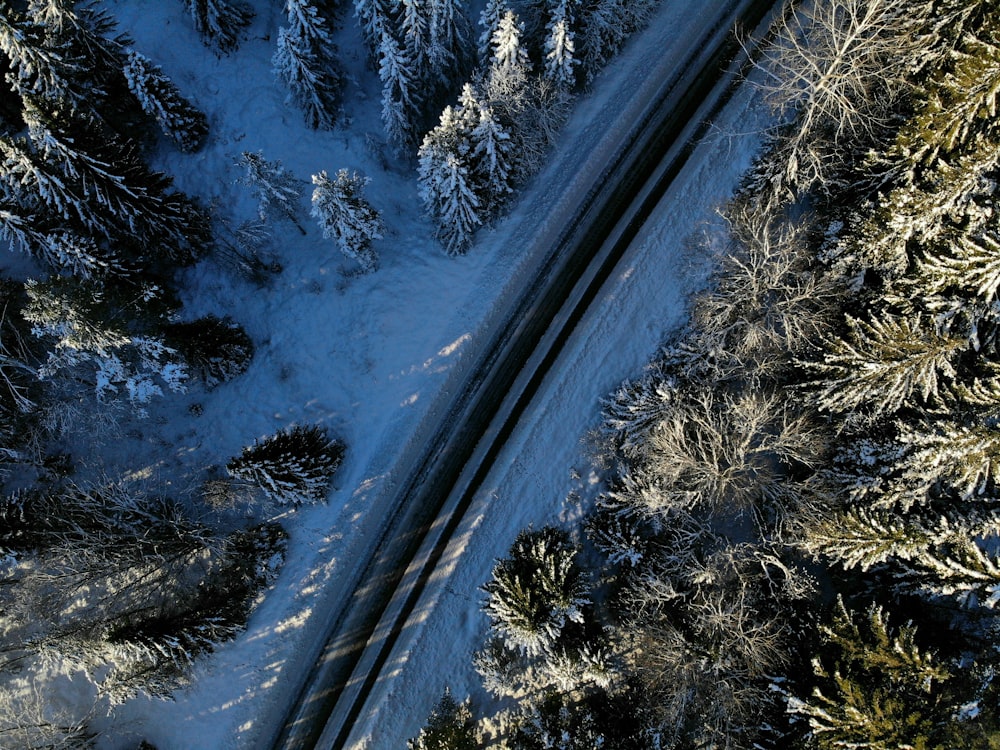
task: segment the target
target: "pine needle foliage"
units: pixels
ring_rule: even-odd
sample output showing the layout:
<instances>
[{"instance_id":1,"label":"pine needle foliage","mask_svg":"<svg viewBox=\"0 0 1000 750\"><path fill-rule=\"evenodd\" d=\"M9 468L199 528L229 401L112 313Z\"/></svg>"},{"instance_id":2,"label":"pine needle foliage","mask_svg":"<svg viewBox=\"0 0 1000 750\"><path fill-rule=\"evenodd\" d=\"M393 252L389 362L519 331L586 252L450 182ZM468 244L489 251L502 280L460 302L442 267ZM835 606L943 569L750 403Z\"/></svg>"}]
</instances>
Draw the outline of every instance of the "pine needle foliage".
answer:
<instances>
[{"instance_id":1,"label":"pine needle foliage","mask_svg":"<svg viewBox=\"0 0 1000 750\"><path fill-rule=\"evenodd\" d=\"M494 567L491 580L482 587L488 597L484 607L491 620L492 628L511 645L530 656L538 655L553 646L568 622L583 622L583 607L588 604L586 579L576 560L576 549L570 542L566 532L547 526L536 531L526 530L519 533L512 546L508 557L500 560Z\"/></svg>"},{"instance_id":2,"label":"pine needle foliage","mask_svg":"<svg viewBox=\"0 0 1000 750\"><path fill-rule=\"evenodd\" d=\"M245 481L261 490L267 498L279 504L299 505L325 499L334 473L341 463L345 450L344 444L329 437L326 429L319 426L296 425L281 430L245 448L240 456L230 460L226 467L229 474L235 479Z\"/></svg>"},{"instance_id":3,"label":"pine needle foliage","mask_svg":"<svg viewBox=\"0 0 1000 750\"><path fill-rule=\"evenodd\" d=\"M432 711L426 723L417 737L407 741L407 750L475 750L478 746L474 723L468 701L460 703L452 696L449 688L445 692Z\"/></svg>"},{"instance_id":4,"label":"pine needle foliage","mask_svg":"<svg viewBox=\"0 0 1000 750\"><path fill-rule=\"evenodd\" d=\"M208 132L208 125L206 116L181 95L178 89L157 64L132 49L128 54L124 71L129 88L146 114L153 118L161 129L176 145L183 152L193 152L198 150L204 142Z\"/></svg>"},{"instance_id":5,"label":"pine needle foliage","mask_svg":"<svg viewBox=\"0 0 1000 750\"><path fill-rule=\"evenodd\" d=\"M811 362L806 365L817 375L816 397L822 409L834 412L857 412L873 418L898 411L913 398L920 397L926 404L937 398L944 379L955 378L954 359L969 346L966 339L939 333L923 319L883 314L868 321L846 316L846 337L826 341L826 352L822 362Z\"/></svg>"},{"instance_id":6,"label":"pine needle foliage","mask_svg":"<svg viewBox=\"0 0 1000 750\"><path fill-rule=\"evenodd\" d=\"M915 628L910 624L891 628L886 611L874 605L862 614L851 613L839 599L831 623L822 628L821 654L814 662L813 690L803 698L804 690L789 699L789 712L808 722L810 739L818 748L828 748L987 747L982 743L965 744L971 737L954 717L957 706L949 704L942 693L942 685L953 679L952 671L938 658L918 645Z\"/></svg>"}]
</instances>

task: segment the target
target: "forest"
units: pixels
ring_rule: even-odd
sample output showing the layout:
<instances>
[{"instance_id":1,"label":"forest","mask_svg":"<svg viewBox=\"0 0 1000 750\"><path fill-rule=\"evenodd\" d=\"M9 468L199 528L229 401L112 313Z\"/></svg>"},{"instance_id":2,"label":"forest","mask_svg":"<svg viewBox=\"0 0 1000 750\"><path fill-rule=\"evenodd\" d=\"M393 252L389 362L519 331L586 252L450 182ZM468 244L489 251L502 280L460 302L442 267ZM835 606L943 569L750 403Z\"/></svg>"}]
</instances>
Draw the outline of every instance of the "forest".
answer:
<instances>
[{"instance_id":1,"label":"forest","mask_svg":"<svg viewBox=\"0 0 1000 750\"><path fill-rule=\"evenodd\" d=\"M101 742L92 711L54 699L55 675L70 674L90 687L108 712L140 695L167 698L192 682L194 665L239 636L284 562L290 537L277 515L326 500L349 446L323 423L294 423L266 435L248 435L242 452L184 479L189 490L143 478L143 467L111 475L74 451L106 441L148 418L160 402L193 391L206 394L246 375L260 343L223 309L192 313L185 284L188 270L208 263L264 294L284 269L268 243L281 231L318 232L342 253L358 276L377 272L385 219L366 192L370 177L348 169L315 170L306 193L313 226L301 216L302 182L263 150L241 149L234 166L257 211L255 218L237 223L222 207L178 189L175 176L153 166L165 152L195 156L213 139L214 113L201 110L99 3L70 0L0 0L0 233L15 257L0 277L0 747L85 749ZM475 232L505 212L520 186L541 167L576 94L583 91L649 14L654 0L486 2L477 18L457 1L419 2L287 0L276 4L283 22L273 40L273 79L286 91L288 111L315 131L345 129L344 96L351 89L333 34L347 24L357 24L368 56L366 63L380 83L384 139L393 156L407 164L444 255L467 253ZM255 16L254 8L237 0L174 0L189 29L215 57L238 56Z\"/></svg>"},{"instance_id":2,"label":"forest","mask_svg":"<svg viewBox=\"0 0 1000 750\"><path fill-rule=\"evenodd\" d=\"M445 693L410 749L503 747L521 750L616 748L997 748L999 744L997 668L1000 579L998 536L1000 358L997 110L1000 93L1000 7L992 0L818 0L784 12L751 78L773 109L776 123L739 190L722 210L726 234L702 242L703 252L716 254L713 279L690 300L690 318L642 372L606 397L601 425L588 439L605 488L581 526L525 528L481 588L490 633L472 661L500 708L480 707Z\"/></svg>"}]
</instances>

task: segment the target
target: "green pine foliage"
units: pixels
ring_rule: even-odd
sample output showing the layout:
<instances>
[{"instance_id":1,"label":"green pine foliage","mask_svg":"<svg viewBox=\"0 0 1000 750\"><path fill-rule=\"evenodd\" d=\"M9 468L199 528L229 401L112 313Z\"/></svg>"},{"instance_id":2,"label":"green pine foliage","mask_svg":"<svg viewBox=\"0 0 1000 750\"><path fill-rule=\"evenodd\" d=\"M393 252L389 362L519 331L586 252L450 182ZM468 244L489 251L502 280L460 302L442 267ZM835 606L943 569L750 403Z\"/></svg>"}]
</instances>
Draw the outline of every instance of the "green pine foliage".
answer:
<instances>
[{"instance_id":1,"label":"green pine foliage","mask_svg":"<svg viewBox=\"0 0 1000 750\"><path fill-rule=\"evenodd\" d=\"M325 500L334 473L341 463L345 450L344 444L328 436L327 430L319 426L296 425L281 430L245 448L240 456L230 460L226 467L230 476L258 488L270 500L277 503L297 505Z\"/></svg>"},{"instance_id":2,"label":"green pine foliage","mask_svg":"<svg viewBox=\"0 0 1000 750\"><path fill-rule=\"evenodd\" d=\"M168 324L165 329L166 341L180 353L191 372L199 376L208 389L234 379L249 368L255 349L253 342L245 330L230 319L209 315L193 321Z\"/></svg>"},{"instance_id":3,"label":"green pine foliage","mask_svg":"<svg viewBox=\"0 0 1000 750\"><path fill-rule=\"evenodd\" d=\"M583 622L584 608L588 604L586 579L576 560L577 551L564 531L548 526L536 531L522 531L512 545L509 556L498 561L493 570L492 579L482 587L488 596L484 608L491 620L493 629L512 646L530 656L536 656L554 646L570 622Z\"/></svg>"},{"instance_id":4,"label":"green pine foliage","mask_svg":"<svg viewBox=\"0 0 1000 750\"><path fill-rule=\"evenodd\" d=\"M789 699L789 710L793 716L808 722L808 735L812 746L831 749L848 747L869 748L986 748L992 746L981 725L973 719L960 719L960 679L953 668L917 643L917 629L911 623L892 628L885 610L874 605L861 614L851 613L839 599L830 623L820 628L822 640L819 656L813 662L814 678Z\"/></svg>"},{"instance_id":5,"label":"green pine foliage","mask_svg":"<svg viewBox=\"0 0 1000 750\"><path fill-rule=\"evenodd\" d=\"M428 718L427 723L416 738L407 741L407 750L475 750L478 746L475 726L468 702L458 703L447 688Z\"/></svg>"}]
</instances>

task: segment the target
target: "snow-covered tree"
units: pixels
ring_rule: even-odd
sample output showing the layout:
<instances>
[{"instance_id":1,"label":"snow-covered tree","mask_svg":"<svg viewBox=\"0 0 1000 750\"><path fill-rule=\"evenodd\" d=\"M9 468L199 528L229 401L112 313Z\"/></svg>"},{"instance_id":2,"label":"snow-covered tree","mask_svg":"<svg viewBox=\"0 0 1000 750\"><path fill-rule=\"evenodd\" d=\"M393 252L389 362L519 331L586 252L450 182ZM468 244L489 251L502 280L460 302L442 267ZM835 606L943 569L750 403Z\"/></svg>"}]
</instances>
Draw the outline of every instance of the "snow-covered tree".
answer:
<instances>
[{"instance_id":1,"label":"snow-covered tree","mask_svg":"<svg viewBox=\"0 0 1000 750\"><path fill-rule=\"evenodd\" d=\"M471 47L471 25L464 11L465 3L460 0L427 0L429 11L429 21L428 78L446 91L464 78L470 66L472 54Z\"/></svg>"},{"instance_id":2,"label":"snow-covered tree","mask_svg":"<svg viewBox=\"0 0 1000 750\"><path fill-rule=\"evenodd\" d=\"M897 411L910 399L918 397L926 401L937 398L942 379L955 377L954 360L968 345L967 339L939 333L924 319L883 314L868 321L847 317L847 336L829 341L823 362L810 363L810 367L817 375L817 397L822 409L839 412L863 411L872 417Z\"/></svg>"},{"instance_id":3,"label":"snow-covered tree","mask_svg":"<svg viewBox=\"0 0 1000 750\"><path fill-rule=\"evenodd\" d=\"M99 400L109 400L124 392L140 414L144 414L143 406L154 396L162 393L161 384L174 391L185 391L187 373L177 351L167 346L155 332L128 320L127 315L142 316L144 307L151 305L161 292L152 286L140 291L134 299L125 298L109 287L65 277L56 277L43 282L29 280L26 284L28 303L22 313L37 336L53 343L47 362L38 371L39 377L46 379L55 377L63 371L86 367L94 368L95 389Z\"/></svg>"},{"instance_id":4,"label":"snow-covered tree","mask_svg":"<svg viewBox=\"0 0 1000 750\"><path fill-rule=\"evenodd\" d=\"M401 0L399 11L399 29L398 36L410 62L416 71L426 70L429 65L428 57L430 44L430 32L429 3L425 0Z\"/></svg>"},{"instance_id":5,"label":"snow-covered tree","mask_svg":"<svg viewBox=\"0 0 1000 750\"><path fill-rule=\"evenodd\" d=\"M813 662L815 675L811 692L804 690L789 698L788 710L791 714L808 722L810 739L818 748L867 747L963 747L961 723L953 719L958 706L942 699L942 686L955 677L947 665L917 644L916 628L909 624L896 628L890 627L888 614L874 605L861 615L850 612L839 599L831 623L822 628L823 652Z\"/></svg>"},{"instance_id":6,"label":"snow-covered tree","mask_svg":"<svg viewBox=\"0 0 1000 750\"><path fill-rule=\"evenodd\" d=\"M501 21L510 9L506 0L488 0L479 18L479 25L482 29L478 42L478 57L480 62L484 64L491 58L493 49L493 39L499 27Z\"/></svg>"},{"instance_id":7,"label":"snow-covered tree","mask_svg":"<svg viewBox=\"0 0 1000 750\"><path fill-rule=\"evenodd\" d=\"M36 258L58 272L67 272L79 278L87 279L120 269L119 261L112 256L109 248L101 246L91 238L71 231L55 229L48 230L35 213L26 211L15 202L0 202L0 239L10 243L11 249L19 249Z\"/></svg>"},{"instance_id":8,"label":"snow-covered tree","mask_svg":"<svg viewBox=\"0 0 1000 750\"><path fill-rule=\"evenodd\" d=\"M450 690L446 689L442 697L438 702L417 737L407 741L407 750L474 750L478 747L475 726L468 701L460 703L452 697Z\"/></svg>"},{"instance_id":9,"label":"snow-covered tree","mask_svg":"<svg viewBox=\"0 0 1000 750\"><path fill-rule=\"evenodd\" d=\"M253 8L239 1L233 3L228 0L183 0L185 10L191 17L194 27L202 36L205 44L215 47L220 53L228 53L236 49L240 42L240 35L244 28L249 25L254 16Z\"/></svg>"},{"instance_id":10,"label":"snow-covered tree","mask_svg":"<svg viewBox=\"0 0 1000 750\"><path fill-rule=\"evenodd\" d=\"M255 192L258 199L258 212L261 219L267 221L273 208L278 211L298 228L303 235L307 233L297 220L298 204L301 193L300 183L291 173L287 172L280 161L267 161L260 152L243 151L238 165L244 168L246 172L239 182L249 187Z\"/></svg>"},{"instance_id":11,"label":"snow-covered tree","mask_svg":"<svg viewBox=\"0 0 1000 750\"><path fill-rule=\"evenodd\" d=\"M643 27L655 6L655 0L600 0L580 4L574 37L575 55L584 79L589 83L597 74L621 49L629 35Z\"/></svg>"},{"instance_id":12,"label":"snow-covered tree","mask_svg":"<svg viewBox=\"0 0 1000 750\"><path fill-rule=\"evenodd\" d=\"M202 577L194 591L180 590L175 600L119 620L101 632L101 642L94 644L96 654L88 670L111 668L99 683L99 690L113 704L124 702L142 691L151 695L165 697L191 682L191 668L197 659L242 632L260 589L272 582L284 557L287 536L277 524L266 524L238 531L221 541L214 553L215 565Z\"/></svg>"},{"instance_id":13,"label":"snow-covered tree","mask_svg":"<svg viewBox=\"0 0 1000 750\"><path fill-rule=\"evenodd\" d=\"M518 18L516 12L507 9L503 14L491 39L491 75L498 76L510 76L517 72L527 70L530 66L527 50L522 43L522 37L524 33L524 24Z\"/></svg>"},{"instance_id":14,"label":"snow-covered tree","mask_svg":"<svg viewBox=\"0 0 1000 750\"><path fill-rule=\"evenodd\" d=\"M229 318L220 319L212 314L192 321L171 323L165 329L166 341L181 354L188 369L200 377L208 389L229 381L248 370L255 349L252 341L244 329Z\"/></svg>"},{"instance_id":15,"label":"snow-covered tree","mask_svg":"<svg viewBox=\"0 0 1000 750\"><path fill-rule=\"evenodd\" d=\"M182 151L193 152L200 148L208 132L207 117L183 97L170 79L150 59L130 49L124 71L130 89L144 111L155 120L162 130Z\"/></svg>"},{"instance_id":16,"label":"snow-covered tree","mask_svg":"<svg viewBox=\"0 0 1000 750\"><path fill-rule=\"evenodd\" d=\"M479 184L478 192L483 197L485 206L490 213L495 213L512 192L518 177L517 156L514 141L489 104L477 102L478 119L470 134L470 144L472 148L473 170Z\"/></svg>"},{"instance_id":17,"label":"snow-covered tree","mask_svg":"<svg viewBox=\"0 0 1000 750\"><path fill-rule=\"evenodd\" d=\"M422 196L427 207L438 220L438 237L449 254L456 255L463 254L470 244L473 232L482 222L480 214L480 200L475 194L469 169L458 154L452 152L438 153L421 149L421 178Z\"/></svg>"},{"instance_id":18,"label":"snow-covered tree","mask_svg":"<svg viewBox=\"0 0 1000 750\"><path fill-rule=\"evenodd\" d=\"M162 174L150 171L130 146L118 141L93 118L56 111L46 111L28 101L21 115L28 126L29 140L0 137L0 153L7 166L0 176L10 198L29 210L44 209L43 216L63 229L71 229L99 241L110 241L133 250L140 260L165 257L178 262L190 261L199 251L205 239L205 226L200 213L184 195L170 190L171 181Z\"/></svg>"},{"instance_id":19,"label":"snow-covered tree","mask_svg":"<svg viewBox=\"0 0 1000 750\"><path fill-rule=\"evenodd\" d=\"M354 0L355 14L359 20L359 24L373 60L377 66L378 52L384 33L392 33L391 20L393 11L391 0Z\"/></svg>"},{"instance_id":20,"label":"snow-covered tree","mask_svg":"<svg viewBox=\"0 0 1000 750\"><path fill-rule=\"evenodd\" d=\"M279 29L277 47L273 60L275 74L289 86L290 98L303 110L309 127L328 129L334 124L341 97L342 77L334 43L325 21L315 6L307 0L286 0L285 7L289 25Z\"/></svg>"},{"instance_id":21,"label":"snow-covered tree","mask_svg":"<svg viewBox=\"0 0 1000 750\"><path fill-rule=\"evenodd\" d=\"M78 105L84 100L85 94L74 83L74 77L85 69L86 62L73 55L66 47L52 49L46 42L44 26L30 20L22 21L15 18L13 12L5 8L0 17L0 48L9 62L10 71L7 75L8 82L15 92L24 97L31 96Z\"/></svg>"},{"instance_id":22,"label":"snow-covered tree","mask_svg":"<svg viewBox=\"0 0 1000 750\"><path fill-rule=\"evenodd\" d=\"M552 9L546 30L546 37L544 46L545 64L544 73L556 86L567 90L572 89L575 84L575 69L578 63L575 57L573 0L557 0Z\"/></svg>"},{"instance_id":23,"label":"snow-covered tree","mask_svg":"<svg viewBox=\"0 0 1000 750\"><path fill-rule=\"evenodd\" d=\"M408 152L415 146L423 97L420 88L420 83L414 63L405 49L401 47L389 31L385 30L382 34L377 54L379 74L383 86L382 93L382 117L383 125L390 140L403 152Z\"/></svg>"},{"instance_id":24,"label":"snow-covered tree","mask_svg":"<svg viewBox=\"0 0 1000 750\"><path fill-rule=\"evenodd\" d=\"M769 377L790 366L792 356L813 346L816 340L831 331L833 312L837 307L839 288L834 279L814 270L815 259L807 243L807 225L788 222L776 223L744 203L739 202L726 208L730 241L719 255L713 283L695 298L691 315L697 334L706 338L699 346L711 351L715 368L722 373L734 367L747 367L752 361L755 378Z\"/></svg>"},{"instance_id":25,"label":"snow-covered tree","mask_svg":"<svg viewBox=\"0 0 1000 750\"><path fill-rule=\"evenodd\" d=\"M255 485L271 500L280 504L300 505L325 499L334 473L340 464L346 447L338 440L329 438L326 429L318 426L305 426L297 425L277 432L245 448L240 456L230 460L226 468L231 477Z\"/></svg>"},{"instance_id":26,"label":"snow-covered tree","mask_svg":"<svg viewBox=\"0 0 1000 750\"><path fill-rule=\"evenodd\" d=\"M482 587L488 596L484 608L491 620L491 627L511 645L529 656L537 656L553 646L568 623L584 621L583 609L589 602L583 571L576 562L576 548L570 543L566 533L553 527L544 527L536 531L522 531L515 540L507 557L498 561L493 570L491 580Z\"/></svg>"},{"instance_id":27,"label":"snow-covered tree","mask_svg":"<svg viewBox=\"0 0 1000 750\"><path fill-rule=\"evenodd\" d=\"M930 5L903 6L890 0L831 0L785 17L779 24L778 37L761 64L768 73L766 88L777 112L794 116L794 124L780 141L775 161L781 163L781 171L775 175L780 191L802 191L814 187L824 191L836 185L831 179L830 149L837 144L855 143L857 149L866 148L891 121L896 103L908 92L904 82L923 39L914 29L925 25Z\"/></svg>"},{"instance_id":28,"label":"snow-covered tree","mask_svg":"<svg viewBox=\"0 0 1000 750\"><path fill-rule=\"evenodd\" d=\"M822 452L823 440L810 419L775 394L754 390L738 394L703 386L693 388L675 401L667 416L650 432L645 448L648 469L662 487L662 491L644 497L656 503L644 509L647 515L659 516L666 522L677 509L708 508L722 509L768 507L776 510L795 505L804 487L790 478L797 468L812 465Z\"/></svg>"},{"instance_id":29,"label":"snow-covered tree","mask_svg":"<svg viewBox=\"0 0 1000 750\"><path fill-rule=\"evenodd\" d=\"M332 181L324 171L312 177L314 188L312 195L312 214L317 220L325 237L335 240L344 254L358 261L365 272L374 271L378 265L378 256L371 247L372 241L383 236L384 226L380 214L368 203L363 194L364 188L370 180L355 173L350 175L346 169L341 169Z\"/></svg>"}]
</instances>

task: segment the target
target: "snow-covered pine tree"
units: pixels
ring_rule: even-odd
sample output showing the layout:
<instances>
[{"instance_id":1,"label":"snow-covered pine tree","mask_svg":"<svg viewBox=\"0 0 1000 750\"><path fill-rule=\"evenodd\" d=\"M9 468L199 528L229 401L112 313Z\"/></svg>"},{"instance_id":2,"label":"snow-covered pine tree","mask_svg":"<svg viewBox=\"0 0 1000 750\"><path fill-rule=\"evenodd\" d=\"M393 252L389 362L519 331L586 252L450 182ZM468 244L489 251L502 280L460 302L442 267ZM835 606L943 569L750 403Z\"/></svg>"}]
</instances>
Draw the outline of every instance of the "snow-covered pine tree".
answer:
<instances>
[{"instance_id":1,"label":"snow-covered pine tree","mask_svg":"<svg viewBox=\"0 0 1000 750\"><path fill-rule=\"evenodd\" d=\"M242 30L251 23L255 13L250 6L238 0L234 3L227 0L182 0L186 11L191 17L194 27L201 35L205 44L214 47L221 53L230 53L238 47Z\"/></svg>"},{"instance_id":2,"label":"snow-covered pine tree","mask_svg":"<svg viewBox=\"0 0 1000 750\"><path fill-rule=\"evenodd\" d=\"M342 86L340 64L336 57L336 48L325 21L315 6L307 0L286 0L285 7L289 25L279 30L277 48L272 60L275 73L288 86L291 100L303 109L307 124L314 128L328 129L333 127L340 101Z\"/></svg>"},{"instance_id":3,"label":"snow-covered pine tree","mask_svg":"<svg viewBox=\"0 0 1000 750\"><path fill-rule=\"evenodd\" d=\"M867 321L846 316L847 334L844 338L827 341L824 361L809 363L809 367L816 375L817 399L822 409L835 412L863 413L872 418L895 412L911 399L918 397L927 402L938 397L941 379L955 377L954 361L961 352L969 348L967 339L940 333L924 318L880 314Z\"/></svg>"},{"instance_id":4,"label":"snow-covered pine tree","mask_svg":"<svg viewBox=\"0 0 1000 750\"><path fill-rule=\"evenodd\" d=\"M206 228L203 216L184 195L170 190L171 181L161 173L151 172L138 156L132 144L119 141L95 119L83 114L44 109L27 100L22 114L30 140L0 138L0 151L7 160L8 168L0 177L8 185L8 194L23 206L44 205L53 222L57 216L72 222L71 227L85 235L131 249L142 260L165 258L181 263L189 262L196 256L205 240Z\"/></svg>"},{"instance_id":5,"label":"snow-covered pine tree","mask_svg":"<svg viewBox=\"0 0 1000 750\"><path fill-rule=\"evenodd\" d=\"M513 648L521 650L526 656L537 656L551 649L568 623L584 621L583 609L589 603L583 571L576 562L577 550L570 542L566 532L548 526L536 531L526 530L519 533L507 557L499 560L493 568L492 579L482 587L489 597L483 607L491 619L491 628Z\"/></svg>"},{"instance_id":6,"label":"snow-covered pine tree","mask_svg":"<svg viewBox=\"0 0 1000 750\"><path fill-rule=\"evenodd\" d=\"M471 67L472 52L471 45L471 25L464 11L465 3L460 0L427 0L429 11L429 45L427 56L428 82L435 84L444 91L451 89L457 82L463 80Z\"/></svg>"},{"instance_id":7,"label":"snow-covered pine tree","mask_svg":"<svg viewBox=\"0 0 1000 750\"><path fill-rule=\"evenodd\" d=\"M296 425L279 431L245 448L240 456L230 460L226 467L229 474L235 479L245 481L259 488L268 499L280 504L295 504L310 503L325 499L334 473L340 464L346 447L338 440L329 438L326 429L321 427Z\"/></svg>"},{"instance_id":8,"label":"snow-covered pine tree","mask_svg":"<svg viewBox=\"0 0 1000 750\"><path fill-rule=\"evenodd\" d=\"M797 533L797 546L806 553L817 557L821 555L847 569L858 568L865 571L893 560L905 560L917 557L935 542L935 534L916 519L908 519L893 511L857 506L834 512L817 510L811 513Z\"/></svg>"},{"instance_id":9,"label":"snow-covered pine tree","mask_svg":"<svg viewBox=\"0 0 1000 750\"><path fill-rule=\"evenodd\" d=\"M518 18L516 12L507 9L503 14L491 39L490 76L502 75L508 77L520 71L527 71L530 67L528 53L522 43L522 37L524 33L524 24Z\"/></svg>"},{"instance_id":10,"label":"snow-covered pine tree","mask_svg":"<svg viewBox=\"0 0 1000 750\"><path fill-rule=\"evenodd\" d=\"M398 37L409 61L412 65L418 79L422 77L421 72L427 70L429 66L430 28L430 10L428 0L400 0L398 28Z\"/></svg>"},{"instance_id":11,"label":"snow-covered pine tree","mask_svg":"<svg viewBox=\"0 0 1000 750\"><path fill-rule=\"evenodd\" d=\"M187 374L176 350L169 348L152 330L134 330L137 320L146 315L161 291L151 287L140 290L134 299L124 298L110 285L82 281L68 277L54 277L44 281L29 280L24 286L29 300L22 313L32 325L33 335L53 341L48 360L37 372L42 379L52 378L62 371L86 365L95 368L95 389L99 400L112 399L123 390L140 415L145 413L143 407L153 396L162 394L161 383L174 391L185 391Z\"/></svg>"},{"instance_id":12,"label":"snow-covered pine tree","mask_svg":"<svg viewBox=\"0 0 1000 750\"><path fill-rule=\"evenodd\" d=\"M44 29L45 43L48 49L55 51L64 59L81 61L80 70L71 76L76 106L99 120L105 128L123 138L129 137L145 118L129 91L123 72L127 51L133 42L127 36L117 31L117 23L108 11L93 3L82 3L77 0L28 0L27 18Z\"/></svg>"},{"instance_id":13,"label":"snow-covered pine tree","mask_svg":"<svg viewBox=\"0 0 1000 750\"><path fill-rule=\"evenodd\" d=\"M447 687L442 697L435 706L418 736L407 741L407 750L474 750L478 747L475 726L468 701L460 703L452 697L450 690Z\"/></svg>"},{"instance_id":14,"label":"snow-covered pine tree","mask_svg":"<svg viewBox=\"0 0 1000 750\"><path fill-rule=\"evenodd\" d=\"M250 365L255 349L252 341L244 329L229 318L220 319L212 314L192 321L171 323L164 328L165 340L180 353L190 371L199 376L209 389L233 379L247 370Z\"/></svg>"},{"instance_id":15,"label":"snow-covered pine tree","mask_svg":"<svg viewBox=\"0 0 1000 750\"><path fill-rule=\"evenodd\" d=\"M545 59L544 75L559 88L569 91L574 87L578 62L575 58L574 4L576 0L555 0L551 10L546 28L546 36L543 50Z\"/></svg>"},{"instance_id":16,"label":"snow-covered pine tree","mask_svg":"<svg viewBox=\"0 0 1000 750\"><path fill-rule=\"evenodd\" d=\"M85 93L76 86L74 78L86 68L87 62L76 57L66 47L53 49L46 43L45 27L31 20L18 19L15 12L5 7L0 17L0 48L7 60L10 67L7 80L12 89L22 97L38 97L55 102L68 102L72 106L80 106L86 98Z\"/></svg>"},{"instance_id":17,"label":"snow-covered pine tree","mask_svg":"<svg viewBox=\"0 0 1000 750\"><path fill-rule=\"evenodd\" d=\"M183 588L174 594L173 600L126 618L103 633L104 648L113 667L99 685L100 692L113 704L132 698L140 690L150 694L165 697L190 682L190 669L197 659L242 632L260 589L272 582L285 555L287 535L278 524L263 524L235 532L223 540L212 556L216 558L210 571L200 579L193 590Z\"/></svg>"},{"instance_id":18,"label":"snow-covered pine tree","mask_svg":"<svg viewBox=\"0 0 1000 750\"><path fill-rule=\"evenodd\" d=\"M58 218L74 221L87 230L99 233L103 225L102 217L94 212L88 204L68 186L58 170L43 161L23 138L11 138L0 134L0 156L5 164L0 174L5 193L18 204L26 208L40 208Z\"/></svg>"},{"instance_id":19,"label":"snow-covered pine tree","mask_svg":"<svg viewBox=\"0 0 1000 750\"><path fill-rule=\"evenodd\" d=\"M382 123L390 140L402 153L409 153L415 147L423 97L414 63L407 52L396 40L387 28L382 34L377 53L379 74L382 84Z\"/></svg>"},{"instance_id":20,"label":"snow-covered pine tree","mask_svg":"<svg viewBox=\"0 0 1000 750\"><path fill-rule=\"evenodd\" d=\"M896 166L895 173L904 180L919 178L921 173L915 167L933 166L941 160L952 161L956 155L974 150L977 142L985 138L995 142L1000 135L996 122L996 116L1000 102L1000 46L997 42L1000 24L995 14L984 9L973 10L978 3L960 3L974 13L975 21L956 39L958 50L945 54L937 54L945 67L917 84L915 94L918 103L916 115L901 129L888 155L888 160Z\"/></svg>"},{"instance_id":21,"label":"snow-covered pine tree","mask_svg":"<svg viewBox=\"0 0 1000 750\"><path fill-rule=\"evenodd\" d=\"M945 663L918 645L915 628L910 624L892 628L886 611L873 605L862 615L849 612L839 598L831 623L821 628L823 642L820 655L813 660L814 674L812 685L804 684L787 700L790 714L808 722L810 741L824 750L847 747L963 747L962 733L971 729L953 718L959 702L944 697L956 677Z\"/></svg>"},{"instance_id":22,"label":"snow-covered pine tree","mask_svg":"<svg viewBox=\"0 0 1000 750\"><path fill-rule=\"evenodd\" d=\"M373 63L378 68L379 51L384 33L392 33L391 22L393 12L390 0L354 0L355 15L359 20L359 24Z\"/></svg>"},{"instance_id":23,"label":"snow-covered pine tree","mask_svg":"<svg viewBox=\"0 0 1000 750\"><path fill-rule=\"evenodd\" d=\"M306 231L297 220L298 204L301 193L300 183L291 173L287 172L280 161L267 161L260 152L243 151L240 160L237 164L246 170L245 175L237 181L251 188L258 198L258 214L262 220L268 220L271 210L275 209L292 222L304 236Z\"/></svg>"},{"instance_id":24,"label":"snow-covered pine tree","mask_svg":"<svg viewBox=\"0 0 1000 750\"><path fill-rule=\"evenodd\" d=\"M50 223L42 220L34 213L26 210L13 201L0 201L0 239L10 243L11 249L19 249L49 266L55 272L65 272L82 279L98 277L110 271L120 271L119 263L106 247L100 247L93 239L70 231L48 228L44 225Z\"/></svg>"},{"instance_id":25,"label":"snow-covered pine tree","mask_svg":"<svg viewBox=\"0 0 1000 750\"><path fill-rule=\"evenodd\" d=\"M181 95L178 89L159 67L146 57L133 50L129 50L124 73L130 89L145 113L155 120L163 132L184 152L193 152L198 150L204 142L208 132L208 125L206 116Z\"/></svg>"},{"instance_id":26,"label":"snow-covered pine tree","mask_svg":"<svg viewBox=\"0 0 1000 750\"><path fill-rule=\"evenodd\" d=\"M473 173L478 185L478 193L482 196L486 213L495 214L509 197L518 181L518 165L514 141L489 104L477 102L478 119L470 134L473 162Z\"/></svg>"},{"instance_id":27,"label":"snow-covered pine tree","mask_svg":"<svg viewBox=\"0 0 1000 750\"><path fill-rule=\"evenodd\" d=\"M485 66L492 57L493 49L493 41L501 21L510 9L506 0L487 0L478 22L482 30L479 37L477 51L480 64Z\"/></svg>"},{"instance_id":28,"label":"snow-covered pine tree","mask_svg":"<svg viewBox=\"0 0 1000 750\"><path fill-rule=\"evenodd\" d=\"M456 153L445 153L442 161L433 163L429 171L429 179L423 184L434 186L424 192L425 203L434 205L434 210L438 218L438 237L449 255L462 255L471 244L472 234L482 222L480 214L480 200L475 194L469 169Z\"/></svg>"},{"instance_id":29,"label":"snow-covered pine tree","mask_svg":"<svg viewBox=\"0 0 1000 750\"><path fill-rule=\"evenodd\" d=\"M368 203L363 194L364 188L370 180L355 173L350 175L346 169L341 169L332 181L324 171L312 176L314 187L312 195L312 214L317 220L325 237L335 240L345 255L356 260L365 272L375 271L378 266L378 256L371 246L372 241L383 236L384 226L380 214Z\"/></svg>"}]
</instances>

